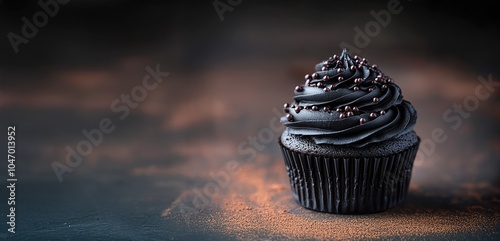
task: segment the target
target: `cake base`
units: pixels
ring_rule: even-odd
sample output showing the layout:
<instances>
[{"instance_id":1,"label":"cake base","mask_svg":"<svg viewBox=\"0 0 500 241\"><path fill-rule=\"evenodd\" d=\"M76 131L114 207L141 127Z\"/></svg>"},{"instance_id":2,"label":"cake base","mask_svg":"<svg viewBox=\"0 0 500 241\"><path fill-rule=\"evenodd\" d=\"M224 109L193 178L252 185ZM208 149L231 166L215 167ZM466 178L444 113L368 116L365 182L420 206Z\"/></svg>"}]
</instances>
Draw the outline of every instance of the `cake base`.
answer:
<instances>
[{"instance_id":1,"label":"cake base","mask_svg":"<svg viewBox=\"0 0 500 241\"><path fill-rule=\"evenodd\" d=\"M316 211L341 214L361 214L379 212L386 210L404 201L409 187L413 164L419 145L419 139L414 132L404 135L393 140L380 143L361 149L338 146L324 145L310 145L308 138L290 135L285 131L279 141L283 154L287 171L289 177L294 199L303 207ZM303 147L305 151L298 151L293 149L299 145Z\"/></svg>"}]
</instances>

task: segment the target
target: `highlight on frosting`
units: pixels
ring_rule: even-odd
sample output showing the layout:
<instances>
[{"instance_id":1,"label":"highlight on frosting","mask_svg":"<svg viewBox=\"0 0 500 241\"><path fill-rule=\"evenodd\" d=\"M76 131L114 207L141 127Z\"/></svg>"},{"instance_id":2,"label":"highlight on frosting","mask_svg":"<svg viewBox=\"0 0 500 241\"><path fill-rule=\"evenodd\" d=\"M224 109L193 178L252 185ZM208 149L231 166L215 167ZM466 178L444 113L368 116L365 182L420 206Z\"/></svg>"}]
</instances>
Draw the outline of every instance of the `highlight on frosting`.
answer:
<instances>
[{"instance_id":1,"label":"highlight on frosting","mask_svg":"<svg viewBox=\"0 0 500 241\"><path fill-rule=\"evenodd\" d=\"M403 99L401 90L390 77L384 74L377 65L369 65L368 60L357 56L351 57L345 48L340 56L335 55L316 65L316 72L305 75L305 83L294 88L294 100L291 104L285 103L284 108L285 116L281 118L281 122L287 127L290 134L305 136L309 136L318 144L348 145L359 147L397 137L413 130L417 116L416 112L412 105Z\"/></svg>"}]
</instances>

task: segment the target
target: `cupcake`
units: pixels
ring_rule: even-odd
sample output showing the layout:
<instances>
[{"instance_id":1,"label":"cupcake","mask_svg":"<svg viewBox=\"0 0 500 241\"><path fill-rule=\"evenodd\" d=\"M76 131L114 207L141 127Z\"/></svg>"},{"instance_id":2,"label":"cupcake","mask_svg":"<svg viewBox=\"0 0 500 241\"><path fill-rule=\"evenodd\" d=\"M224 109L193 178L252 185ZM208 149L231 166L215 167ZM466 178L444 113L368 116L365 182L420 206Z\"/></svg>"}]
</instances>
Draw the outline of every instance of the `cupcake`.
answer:
<instances>
[{"instance_id":1,"label":"cupcake","mask_svg":"<svg viewBox=\"0 0 500 241\"><path fill-rule=\"evenodd\" d=\"M335 55L316 65L316 73L305 75L305 84L296 86L294 92L294 102L284 105L285 116L280 119L286 127L279 140L291 186L294 199L305 208L317 211L342 214L360 214L384 211L404 201L409 186L413 164L420 141L413 129L416 122L417 114L411 103L403 99L401 90L390 77L386 75L375 65L370 65L365 58L351 57L345 48L340 56Z\"/></svg>"}]
</instances>

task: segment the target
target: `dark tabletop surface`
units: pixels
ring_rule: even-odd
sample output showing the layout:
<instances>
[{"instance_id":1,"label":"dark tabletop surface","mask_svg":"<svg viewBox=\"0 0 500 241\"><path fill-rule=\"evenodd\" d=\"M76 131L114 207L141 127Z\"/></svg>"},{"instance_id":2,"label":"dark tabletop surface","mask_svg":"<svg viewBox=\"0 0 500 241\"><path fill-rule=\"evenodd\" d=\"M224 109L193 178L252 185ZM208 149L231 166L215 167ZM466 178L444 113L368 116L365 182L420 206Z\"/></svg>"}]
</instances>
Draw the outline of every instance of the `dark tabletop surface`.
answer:
<instances>
[{"instance_id":1,"label":"dark tabletop surface","mask_svg":"<svg viewBox=\"0 0 500 241\"><path fill-rule=\"evenodd\" d=\"M400 1L402 11L392 15L389 23L372 36L366 46L357 45L360 56L367 58L396 80L404 95L417 109L419 118L415 129L422 141L414 167L409 193L406 202L385 212L367 215L333 215L306 210L294 202L277 139L283 127L276 125L283 103L292 101L293 87L302 83L304 74L311 73L315 64L340 51L342 42L356 45L356 28L363 29L376 21L370 11L388 10L387 1L363 2L263 3L242 1L223 13L222 22L214 6L227 1L203 1L198 3L113 1L102 3L97 1L71 2L59 6L58 12L15 52L7 36L0 39L0 128L4 129L0 138L0 209L1 215L0 240L187 240L378 239L439 239L500 240L500 128L499 27L494 20L497 7L491 2L477 2L460 5L452 2ZM23 16L30 20L41 8L36 1L0 1L0 35L23 34ZM16 234L8 233L8 195L7 126L16 125ZM148 67L170 73L155 88L139 93ZM82 143L90 140L84 133L99 128L103 119L115 127L88 150ZM135 94L141 98L134 106L120 102L125 94ZM69 149L89 152L79 161L74 155L67 164ZM58 177L54 166L68 168Z\"/></svg>"}]
</instances>

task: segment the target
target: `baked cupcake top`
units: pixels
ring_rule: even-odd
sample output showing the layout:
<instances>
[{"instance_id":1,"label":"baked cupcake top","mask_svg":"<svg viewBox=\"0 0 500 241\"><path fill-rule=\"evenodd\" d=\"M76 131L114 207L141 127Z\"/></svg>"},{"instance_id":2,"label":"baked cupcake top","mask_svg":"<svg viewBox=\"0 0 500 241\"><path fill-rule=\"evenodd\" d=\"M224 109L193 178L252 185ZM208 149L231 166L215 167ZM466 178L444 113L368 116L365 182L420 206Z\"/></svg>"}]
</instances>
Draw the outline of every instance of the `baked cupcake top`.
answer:
<instances>
[{"instance_id":1,"label":"baked cupcake top","mask_svg":"<svg viewBox=\"0 0 500 241\"><path fill-rule=\"evenodd\" d=\"M367 59L356 56L351 57L345 48L340 56L335 55L316 65L316 72L305 75L305 84L295 87L293 103L284 105L285 116L281 118L281 122L287 127L290 134L311 137L316 144L349 145L355 147L362 147L366 145L391 139L412 131L416 122L417 114L410 102L403 100L402 91L390 77L386 75L375 65L369 65Z\"/></svg>"}]
</instances>

